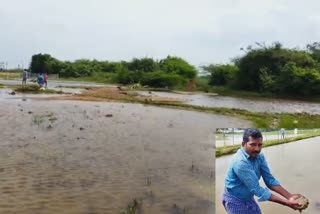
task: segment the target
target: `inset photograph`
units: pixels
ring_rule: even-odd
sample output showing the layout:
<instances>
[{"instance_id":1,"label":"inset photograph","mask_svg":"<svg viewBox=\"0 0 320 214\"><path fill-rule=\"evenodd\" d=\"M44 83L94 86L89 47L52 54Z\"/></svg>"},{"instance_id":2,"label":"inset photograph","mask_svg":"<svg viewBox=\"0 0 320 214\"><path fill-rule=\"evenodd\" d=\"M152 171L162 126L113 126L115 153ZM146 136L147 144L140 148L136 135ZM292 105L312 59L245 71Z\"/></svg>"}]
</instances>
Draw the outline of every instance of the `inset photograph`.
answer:
<instances>
[{"instance_id":1,"label":"inset photograph","mask_svg":"<svg viewBox=\"0 0 320 214\"><path fill-rule=\"evenodd\" d=\"M318 152L320 148L320 129L296 129L272 128L260 129L250 128L246 129L238 128L221 128L216 130L216 162L215 166L216 170L216 213L239 214L250 214L273 213L290 214L300 212L307 214L319 213L320 209L319 190L316 186L320 178L320 166L316 163L319 163L320 159Z\"/></svg>"}]
</instances>

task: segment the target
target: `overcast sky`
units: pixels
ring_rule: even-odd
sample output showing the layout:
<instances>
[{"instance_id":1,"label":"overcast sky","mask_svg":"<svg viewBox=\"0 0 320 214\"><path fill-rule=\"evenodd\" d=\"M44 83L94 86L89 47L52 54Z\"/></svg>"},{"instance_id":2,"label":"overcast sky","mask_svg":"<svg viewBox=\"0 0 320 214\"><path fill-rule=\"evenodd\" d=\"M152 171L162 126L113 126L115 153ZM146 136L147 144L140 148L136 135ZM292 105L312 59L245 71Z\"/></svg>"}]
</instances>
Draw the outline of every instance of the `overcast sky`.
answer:
<instances>
[{"instance_id":1,"label":"overcast sky","mask_svg":"<svg viewBox=\"0 0 320 214\"><path fill-rule=\"evenodd\" d=\"M42 53L47 53L61 60L72 60L83 58L114 61L129 60L146 56L160 59L170 55L175 55L183 58L195 66L211 63L224 63L229 62L231 58L242 54L240 48L256 42L264 41L268 44L274 41L279 41L287 47L298 47L302 48L308 43L320 40L320 1L316 0L49 0L0 0L0 61L8 62L9 67L15 67L19 64L28 65L33 54Z\"/></svg>"}]
</instances>

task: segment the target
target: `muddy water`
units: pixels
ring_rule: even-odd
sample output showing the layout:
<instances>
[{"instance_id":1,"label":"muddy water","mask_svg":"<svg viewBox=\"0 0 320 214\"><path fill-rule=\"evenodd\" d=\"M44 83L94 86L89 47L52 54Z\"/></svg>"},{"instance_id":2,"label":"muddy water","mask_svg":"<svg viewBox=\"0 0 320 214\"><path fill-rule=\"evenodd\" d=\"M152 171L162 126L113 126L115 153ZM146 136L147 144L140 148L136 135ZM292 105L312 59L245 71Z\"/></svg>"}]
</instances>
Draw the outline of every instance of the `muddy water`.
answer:
<instances>
[{"instance_id":1,"label":"muddy water","mask_svg":"<svg viewBox=\"0 0 320 214\"><path fill-rule=\"evenodd\" d=\"M262 112L285 113L283 112L292 113L298 113L305 112L311 114L320 114L320 102L310 102L294 100L272 99L273 98L260 99L232 97L211 95L201 93L197 94L183 94L163 92L153 92L150 94L146 91L140 91L139 93L144 95L151 96L157 96L173 98L184 100L188 104L203 106L213 107L217 107L234 108L247 110L255 112ZM49 81L48 87L53 89L60 90L58 87L62 87L64 92L73 93L79 93L83 87L97 87L101 86L110 87L116 87L116 85L101 84L80 82L80 83L69 81ZM0 84L21 84L21 81L13 80L0 80ZM79 87L79 89L67 89L67 87Z\"/></svg>"},{"instance_id":2,"label":"muddy water","mask_svg":"<svg viewBox=\"0 0 320 214\"><path fill-rule=\"evenodd\" d=\"M295 113L306 112L312 114L320 114L320 103L290 100L272 99L257 99L241 98L221 96L200 94L181 94L162 92L152 92L152 96L160 96L180 99L185 101L188 104L204 106L213 107L221 107L242 109L257 112L274 112L283 113L281 112ZM151 95L146 92L139 92L145 95Z\"/></svg>"},{"instance_id":3,"label":"muddy water","mask_svg":"<svg viewBox=\"0 0 320 214\"><path fill-rule=\"evenodd\" d=\"M141 213L206 213L214 213L214 153L213 132L215 128L222 125L228 127L232 125L243 126L251 126L248 122L223 116L187 111L142 106L144 105L98 102L64 101L42 101L29 99L8 99L3 96L0 102L0 127L1 131L0 150L0 213L72 213L76 214L99 213L120 213L135 199L142 204Z\"/></svg>"},{"instance_id":4,"label":"muddy water","mask_svg":"<svg viewBox=\"0 0 320 214\"><path fill-rule=\"evenodd\" d=\"M267 159L272 174L280 181L281 185L288 189L291 193L300 193L306 196L310 202L309 208L301 213L308 214L313 214L320 213L320 193L318 185L320 178L320 164L314 164L320 162L319 152L320 148L320 137L315 138L313 138L276 146L264 148L263 151ZM226 213L220 201L224 185L224 178L227 168L232 156L225 156L216 159L216 213L219 214ZM258 202L261 208L263 213L270 213L293 214L298 212L290 209L290 208L267 201L268 202ZM265 183L261 182L261 186L265 187Z\"/></svg>"}]
</instances>

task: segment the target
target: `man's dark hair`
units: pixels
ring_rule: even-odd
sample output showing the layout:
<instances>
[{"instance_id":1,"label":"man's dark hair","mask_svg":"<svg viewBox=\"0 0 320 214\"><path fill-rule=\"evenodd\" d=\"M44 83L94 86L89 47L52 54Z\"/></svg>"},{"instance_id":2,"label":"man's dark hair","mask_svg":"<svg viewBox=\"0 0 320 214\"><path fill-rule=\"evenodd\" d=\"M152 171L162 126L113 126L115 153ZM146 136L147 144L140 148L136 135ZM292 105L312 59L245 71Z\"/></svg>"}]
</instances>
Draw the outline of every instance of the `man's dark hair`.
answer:
<instances>
[{"instance_id":1,"label":"man's dark hair","mask_svg":"<svg viewBox=\"0 0 320 214\"><path fill-rule=\"evenodd\" d=\"M249 128L245 130L243 136L243 142L248 142L249 140L250 135L251 137L256 139L261 138L263 138L261 132L257 129L251 128Z\"/></svg>"}]
</instances>

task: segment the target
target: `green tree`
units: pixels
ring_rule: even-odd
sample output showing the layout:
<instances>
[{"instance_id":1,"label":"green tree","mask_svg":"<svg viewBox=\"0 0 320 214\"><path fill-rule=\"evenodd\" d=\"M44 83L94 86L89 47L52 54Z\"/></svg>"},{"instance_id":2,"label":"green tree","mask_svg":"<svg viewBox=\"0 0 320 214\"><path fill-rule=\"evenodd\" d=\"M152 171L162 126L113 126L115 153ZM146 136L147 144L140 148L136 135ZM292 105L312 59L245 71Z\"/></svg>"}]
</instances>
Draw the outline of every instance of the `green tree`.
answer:
<instances>
[{"instance_id":1,"label":"green tree","mask_svg":"<svg viewBox=\"0 0 320 214\"><path fill-rule=\"evenodd\" d=\"M30 69L32 73L44 73L49 71L47 63L54 59L48 54L41 54L41 53L32 56L31 61L29 68Z\"/></svg>"},{"instance_id":2,"label":"green tree","mask_svg":"<svg viewBox=\"0 0 320 214\"><path fill-rule=\"evenodd\" d=\"M278 91L282 94L287 94L299 96L303 95L304 96L309 96L320 93L320 73L318 69L312 68L304 68L298 67L295 63L291 62L283 67L280 75L277 81L277 85Z\"/></svg>"},{"instance_id":3,"label":"green tree","mask_svg":"<svg viewBox=\"0 0 320 214\"><path fill-rule=\"evenodd\" d=\"M139 59L135 58L130 62L128 64L128 69L131 71L137 71L148 72L152 72L156 70L157 68L157 63L151 58L145 58Z\"/></svg>"},{"instance_id":4,"label":"green tree","mask_svg":"<svg viewBox=\"0 0 320 214\"><path fill-rule=\"evenodd\" d=\"M213 85L220 86L230 84L233 82L237 72L238 72L238 68L236 66L227 64L225 65L221 65L217 64L219 65L213 65L205 66L201 67L206 71L210 73L209 85Z\"/></svg>"},{"instance_id":5,"label":"green tree","mask_svg":"<svg viewBox=\"0 0 320 214\"><path fill-rule=\"evenodd\" d=\"M306 51L282 48L282 45L279 43L275 43L269 47L264 46L256 48L251 48L243 57L236 59L236 65L238 66L239 70L236 77L237 81L237 87L241 89L257 91L264 91L265 87L263 82L267 75L270 80L280 74L281 70L287 63L292 62L296 63L297 66L303 68L311 68L317 65L315 61Z\"/></svg>"},{"instance_id":6,"label":"green tree","mask_svg":"<svg viewBox=\"0 0 320 214\"><path fill-rule=\"evenodd\" d=\"M311 54L311 57L319 63L320 63L320 42L315 42L311 44L309 44L305 47L307 47L307 51Z\"/></svg>"},{"instance_id":7,"label":"green tree","mask_svg":"<svg viewBox=\"0 0 320 214\"><path fill-rule=\"evenodd\" d=\"M168 56L168 57L164 59L159 61L160 70L161 70L167 73L174 73L179 75L188 79L194 79L196 76L197 72L194 66L190 65L188 62L183 59L178 57L174 57Z\"/></svg>"}]
</instances>

